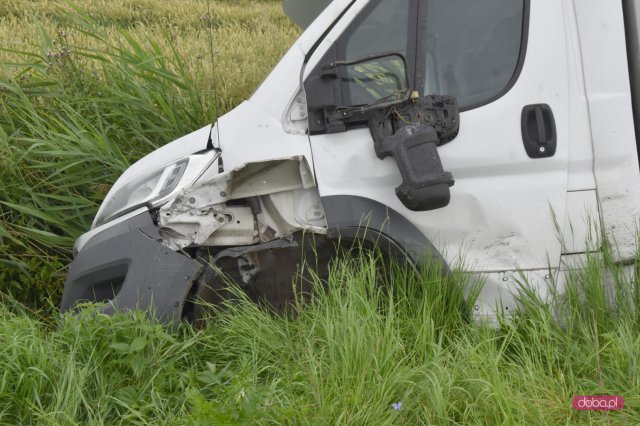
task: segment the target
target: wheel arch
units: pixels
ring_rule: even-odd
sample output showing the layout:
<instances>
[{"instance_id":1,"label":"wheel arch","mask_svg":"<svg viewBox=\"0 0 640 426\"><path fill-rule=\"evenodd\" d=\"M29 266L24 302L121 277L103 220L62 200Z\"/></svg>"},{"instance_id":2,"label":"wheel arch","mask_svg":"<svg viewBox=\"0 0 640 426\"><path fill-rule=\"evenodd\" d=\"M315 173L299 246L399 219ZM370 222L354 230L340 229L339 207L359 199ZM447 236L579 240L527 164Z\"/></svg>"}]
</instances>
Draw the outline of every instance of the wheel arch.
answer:
<instances>
[{"instance_id":1,"label":"wheel arch","mask_svg":"<svg viewBox=\"0 0 640 426\"><path fill-rule=\"evenodd\" d=\"M437 264L441 265L443 274L448 275L450 271L446 261L439 252L422 232L400 213L386 205L374 200L358 196L342 195L320 197L327 221L328 237L335 238L362 239L378 245L396 255L401 253L410 260L413 265Z\"/></svg>"}]
</instances>

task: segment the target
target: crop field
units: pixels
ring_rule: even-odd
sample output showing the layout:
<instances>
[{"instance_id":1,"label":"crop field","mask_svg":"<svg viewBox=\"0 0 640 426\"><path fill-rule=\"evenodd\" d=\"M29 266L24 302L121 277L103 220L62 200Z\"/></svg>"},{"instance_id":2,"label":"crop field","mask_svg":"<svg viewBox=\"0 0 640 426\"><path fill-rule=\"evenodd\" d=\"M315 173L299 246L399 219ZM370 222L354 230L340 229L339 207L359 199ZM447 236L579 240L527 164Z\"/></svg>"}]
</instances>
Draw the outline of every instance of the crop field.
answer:
<instances>
[{"instance_id":1,"label":"crop field","mask_svg":"<svg viewBox=\"0 0 640 426\"><path fill-rule=\"evenodd\" d=\"M0 424L86 425L129 424L399 424L640 424L640 318L638 285L604 255L590 254L584 269L570 277L566 292L550 304L523 290L520 314L495 326L478 326L467 319L476 289L460 271L445 280L429 269L416 274L400 266L385 268L374 252L332 264L328 292L319 282L313 300L297 304L288 315L277 315L248 301L237 289L237 301L219 307L203 329L184 324L171 329L149 320L145 312L103 316L91 305L78 315L62 315L56 310L75 238L88 229L102 199L118 176L134 161L163 144L210 123L248 97L300 33L275 0L79 0L74 3L49 0L1 0L0 5ZM577 395L619 395L625 398L624 410L607 412L574 411L570 400ZM605 297L605 276L617 291L613 302Z\"/></svg>"}]
</instances>

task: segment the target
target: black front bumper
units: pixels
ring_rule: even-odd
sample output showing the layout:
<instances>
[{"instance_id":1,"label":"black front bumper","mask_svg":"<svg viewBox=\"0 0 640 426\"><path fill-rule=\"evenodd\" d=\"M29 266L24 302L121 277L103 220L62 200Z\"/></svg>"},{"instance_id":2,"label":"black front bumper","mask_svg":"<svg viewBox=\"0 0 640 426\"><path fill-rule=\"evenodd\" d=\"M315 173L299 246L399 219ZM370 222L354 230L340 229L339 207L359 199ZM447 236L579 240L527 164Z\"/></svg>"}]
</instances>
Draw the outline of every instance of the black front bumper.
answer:
<instances>
[{"instance_id":1,"label":"black front bumper","mask_svg":"<svg viewBox=\"0 0 640 426\"><path fill-rule=\"evenodd\" d=\"M72 263L66 281L61 306L63 312L72 308L79 302L108 302L102 312L112 313L117 310L150 309L161 322L172 322L180 319L185 300L194 281L202 271L203 265L184 255L173 251L162 244L157 228L152 222L150 214L145 212L105 230L95 236L85 244Z\"/></svg>"}]
</instances>

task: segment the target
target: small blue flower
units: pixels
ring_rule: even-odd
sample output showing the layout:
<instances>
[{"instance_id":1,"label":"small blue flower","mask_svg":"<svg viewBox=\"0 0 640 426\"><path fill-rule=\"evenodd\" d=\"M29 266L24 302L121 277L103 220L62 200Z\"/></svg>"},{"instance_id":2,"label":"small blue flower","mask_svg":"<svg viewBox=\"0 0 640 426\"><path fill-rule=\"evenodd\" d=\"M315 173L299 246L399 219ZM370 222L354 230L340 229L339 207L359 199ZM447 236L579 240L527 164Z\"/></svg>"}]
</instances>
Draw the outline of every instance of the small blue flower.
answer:
<instances>
[{"instance_id":1,"label":"small blue flower","mask_svg":"<svg viewBox=\"0 0 640 426\"><path fill-rule=\"evenodd\" d=\"M400 411L402 406L402 402L396 402L391 405L392 408L397 411Z\"/></svg>"}]
</instances>

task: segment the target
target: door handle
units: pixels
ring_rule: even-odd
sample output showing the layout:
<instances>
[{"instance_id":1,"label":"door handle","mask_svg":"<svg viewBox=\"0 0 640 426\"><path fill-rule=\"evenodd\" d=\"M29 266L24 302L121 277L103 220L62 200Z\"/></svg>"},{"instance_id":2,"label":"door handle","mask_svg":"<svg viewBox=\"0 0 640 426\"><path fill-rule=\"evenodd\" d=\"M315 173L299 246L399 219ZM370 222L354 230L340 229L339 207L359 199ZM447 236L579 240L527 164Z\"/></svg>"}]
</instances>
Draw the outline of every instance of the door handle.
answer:
<instances>
[{"instance_id":1,"label":"door handle","mask_svg":"<svg viewBox=\"0 0 640 426\"><path fill-rule=\"evenodd\" d=\"M553 113L549 105L545 104L526 105L522 110L521 123L522 136L525 149L530 158L542 158L554 156L556 150L557 140L556 128Z\"/></svg>"}]
</instances>

